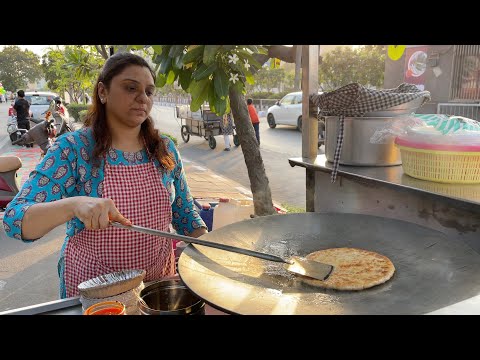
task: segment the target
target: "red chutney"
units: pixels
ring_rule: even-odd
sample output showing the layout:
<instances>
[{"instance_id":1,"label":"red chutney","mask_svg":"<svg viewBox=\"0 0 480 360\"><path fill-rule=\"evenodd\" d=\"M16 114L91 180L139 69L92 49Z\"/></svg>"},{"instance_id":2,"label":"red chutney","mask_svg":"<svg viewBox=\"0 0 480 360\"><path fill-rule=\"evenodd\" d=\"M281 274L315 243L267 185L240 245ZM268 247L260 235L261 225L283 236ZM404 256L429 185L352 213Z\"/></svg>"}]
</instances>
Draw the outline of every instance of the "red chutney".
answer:
<instances>
[{"instance_id":1,"label":"red chutney","mask_svg":"<svg viewBox=\"0 0 480 360\"><path fill-rule=\"evenodd\" d=\"M125 315L126 313L125 309L125 305L117 301L106 301L104 302L96 303L85 310L84 315Z\"/></svg>"}]
</instances>

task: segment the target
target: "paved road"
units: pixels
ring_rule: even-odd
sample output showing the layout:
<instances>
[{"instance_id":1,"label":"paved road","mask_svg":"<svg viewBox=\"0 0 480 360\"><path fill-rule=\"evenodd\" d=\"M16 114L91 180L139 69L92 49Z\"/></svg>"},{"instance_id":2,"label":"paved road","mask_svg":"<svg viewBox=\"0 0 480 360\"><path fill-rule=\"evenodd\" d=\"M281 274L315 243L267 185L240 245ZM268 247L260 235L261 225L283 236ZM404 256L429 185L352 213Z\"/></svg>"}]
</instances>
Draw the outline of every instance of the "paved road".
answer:
<instances>
[{"instance_id":1,"label":"paved road","mask_svg":"<svg viewBox=\"0 0 480 360\"><path fill-rule=\"evenodd\" d=\"M291 126L278 126L274 129L270 129L265 118L261 118L260 132L262 157L274 200L279 203L285 203L304 208L306 203L305 194L305 169L297 167L292 168L288 162L288 158L301 156L301 133ZM227 152L223 151L224 145L223 136L216 136L217 146L214 150L209 148L208 143L204 138L197 136L191 136L189 143L184 143L180 134L180 120L175 117L173 108L154 106L153 116L156 120L156 126L163 131L177 138L182 156L223 176L238 182L250 190L250 183L243 155L241 148L232 148L233 151ZM324 153L324 145L319 149L319 153Z\"/></svg>"}]
</instances>

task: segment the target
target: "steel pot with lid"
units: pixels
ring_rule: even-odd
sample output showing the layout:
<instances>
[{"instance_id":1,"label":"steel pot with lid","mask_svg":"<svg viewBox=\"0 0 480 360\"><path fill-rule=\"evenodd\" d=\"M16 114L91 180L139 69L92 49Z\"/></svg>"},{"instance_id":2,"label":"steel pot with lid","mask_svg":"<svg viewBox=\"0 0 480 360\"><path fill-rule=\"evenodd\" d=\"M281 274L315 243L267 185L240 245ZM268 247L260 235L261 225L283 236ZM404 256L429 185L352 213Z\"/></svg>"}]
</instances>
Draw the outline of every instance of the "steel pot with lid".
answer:
<instances>
[{"instance_id":1,"label":"steel pot with lid","mask_svg":"<svg viewBox=\"0 0 480 360\"><path fill-rule=\"evenodd\" d=\"M343 165L370 166L383 166L398 165L402 164L400 150L395 146L393 138L385 143L378 144L369 142L375 132L387 128L397 117L344 117L344 123L343 144L339 161ZM337 143L337 139L340 128L340 121L338 116L325 116L326 127L325 144L325 154L328 161L333 162Z\"/></svg>"},{"instance_id":2,"label":"steel pot with lid","mask_svg":"<svg viewBox=\"0 0 480 360\"><path fill-rule=\"evenodd\" d=\"M138 303L139 308L142 315L205 315L205 302L190 291L180 279L170 279L168 280L162 280L151 283L142 290L139 295L141 299Z\"/></svg>"}]
</instances>

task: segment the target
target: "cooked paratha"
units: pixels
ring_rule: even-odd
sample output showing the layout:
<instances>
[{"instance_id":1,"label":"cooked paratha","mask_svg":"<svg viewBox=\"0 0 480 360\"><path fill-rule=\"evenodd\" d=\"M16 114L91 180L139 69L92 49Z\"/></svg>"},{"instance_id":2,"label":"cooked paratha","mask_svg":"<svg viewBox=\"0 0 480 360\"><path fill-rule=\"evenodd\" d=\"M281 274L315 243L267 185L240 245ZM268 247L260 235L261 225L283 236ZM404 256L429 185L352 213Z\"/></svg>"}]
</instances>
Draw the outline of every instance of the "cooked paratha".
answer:
<instances>
[{"instance_id":1,"label":"cooked paratha","mask_svg":"<svg viewBox=\"0 0 480 360\"><path fill-rule=\"evenodd\" d=\"M342 290L360 290L369 288L383 283L389 280L395 272L395 268L392 262L386 257L377 253L365 250L352 248L332 248L314 252L307 255L307 259L334 265L334 269L327 279L323 281L306 277L301 277L301 281L313 286L331 289Z\"/></svg>"}]
</instances>

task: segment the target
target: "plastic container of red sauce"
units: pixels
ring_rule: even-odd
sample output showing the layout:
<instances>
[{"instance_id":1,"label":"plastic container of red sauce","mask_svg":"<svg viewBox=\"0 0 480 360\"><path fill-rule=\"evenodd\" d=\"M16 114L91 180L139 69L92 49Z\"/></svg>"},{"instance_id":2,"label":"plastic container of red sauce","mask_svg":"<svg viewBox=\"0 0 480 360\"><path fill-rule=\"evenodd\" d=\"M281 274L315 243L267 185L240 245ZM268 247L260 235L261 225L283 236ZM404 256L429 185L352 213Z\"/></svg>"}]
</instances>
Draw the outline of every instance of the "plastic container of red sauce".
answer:
<instances>
[{"instance_id":1,"label":"plastic container of red sauce","mask_svg":"<svg viewBox=\"0 0 480 360\"><path fill-rule=\"evenodd\" d=\"M90 306L85 310L84 315L126 315L126 309L124 304L118 301L103 301L105 302L100 302Z\"/></svg>"}]
</instances>

